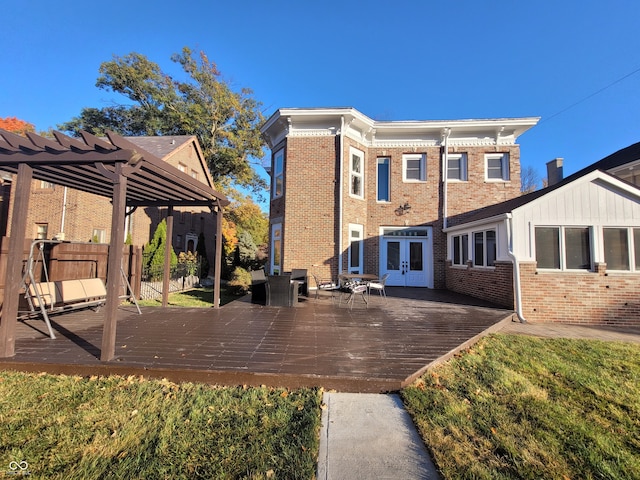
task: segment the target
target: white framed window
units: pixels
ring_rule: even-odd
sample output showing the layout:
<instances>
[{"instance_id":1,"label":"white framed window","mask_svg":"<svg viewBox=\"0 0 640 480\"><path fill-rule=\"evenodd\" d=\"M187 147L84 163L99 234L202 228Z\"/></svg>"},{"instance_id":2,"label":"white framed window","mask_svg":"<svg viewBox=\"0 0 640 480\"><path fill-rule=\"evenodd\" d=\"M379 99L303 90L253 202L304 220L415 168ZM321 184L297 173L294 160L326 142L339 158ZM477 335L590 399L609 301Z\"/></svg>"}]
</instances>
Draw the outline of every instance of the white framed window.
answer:
<instances>
[{"instance_id":1,"label":"white framed window","mask_svg":"<svg viewBox=\"0 0 640 480\"><path fill-rule=\"evenodd\" d=\"M282 224L278 223L272 225L271 236L271 266L270 270L272 274L276 275L280 274L282 270L281 266L282 254Z\"/></svg>"},{"instance_id":2,"label":"white framed window","mask_svg":"<svg viewBox=\"0 0 640 480\"><path fill-rule=\"evenodd\" d=\"M390 202L390 157L381 157L377 159L377 202Z\"/></svg>"},{"instance_id":3,"label":"white framed window","mask_svg":"<svg viewBox=\"0 0 640 480\"><path fill-rule=\"evenodd\" d=\"M452 237L452 264L459 266L466 266L469 259L469 234L463 234L461 235L457 235Z\"/></svg>"},{"instance_id":4,"label":"white framed window","mask_svg":"<svg viewBox=\"0 0 640 480\"><path fill-rule=\"evenodd\" d=\"M351 147L350 152L349 174L350 182L350 189L349 191L351 196L359 198L364 198L364 152Z\"/></svg>"},{"instance_id":5,"label":"white framed window","mask_svg":"<svg viewBox=\"0 0 640 480\"><path fill-rule=\"evenodd\" d=\"M535 231L535 244L537 268L542 269L565 270L592 270L592 256L591 241L592 231L591 227L570 227L536 226Z\"/></svg>"},{"instance_id":6,"label":"white framed window","mask_svg":"<svg viewBox=\"0 0 640 480\"><path fill-rule=\"evenodd\" d=\"M426 181L426 154L403 154L403 182L421 182Z\"/></svg>"},{"instance_id":7,"label":"white framed window","mask_svg":"<svg viewBox=\"0 0 640 480\"><path fill-rule=\"evenodd\" d=\"M510 181L509 153L492 153L490 154L485 154L485 181Z\"/></svg>"},{"instance_id":8,"label":"white framed window","mask_svg":"<svg viewBox=\"0 0 640 480\"><path fill-rule=\"evenodd\" d=\"M46 190L54 189L54 184L48 181L42 180L40 180L39 187L41 189L48 189Z\"/></svg>"},{"instance_id":9,"label":"white framed window","mask_svg":"<svg viewBox=\"0 0 640 480\"><path fill-rule=\"evenodd\" d=\"M363 225L359 224L349 224L349 234L348 269L349 273L363 273L362 267L363 263Z\"/></svg>"},{"instance_id":10,"label":"white framed window","mask_svg":"<svg viewBox=\"0 0 640 480\"><path fill-rule=\"evenodd\" d=\"M604 258L607 270L622 271L640 271L640 228L626 227L604 227L603 232Z\"/></svg>"},{"instance_id":11,"label":"white framed window","mask_svg":"<svg viewBox=\"0 0 640 480\"><path fill-rule=\"evenodd\" d=\"M199 174L198 176L198 171L192 169L191 172L191 177L197 180L198 180Z\"/></svg>"},{"instance_id":12,"label":"white framed window","mask_svg":"<svg viewBox=\"0 0 640 480\"><path fill-rule=\"evenodd\" d=\"M477 267L491 267L495 265L496 255L497 255L496 234L496 230L491 229L491 230L482 231L473 233L473 239L474 243L473 250L473 265Z\"/></svg>"},{"instance_id":13,"label":"white framed window","mask_svg":"<svg viewBox=\"0 0 640 480\"><path fill-rule=\"evenodd\" d=\"M273 178L272 176L272 198L277 198L283 196L284 178L284 149L281 149L274 154Z\"/></svg>"},{"instance_id":14,"label":"white framed window","mask_svg":"<svg viewBox=\"0 0 640 480\"><path fill-rule=\"evenodd\" d=\"M35 238L38 239L47 239L48 231L48 224L46 223L36 223L36 227Z\"/></svg>"},{"instance_id":15,"label":"white framed window","mask_svg":"<svg viewBox=\"0 0 640 480\"><path fill-rule=\"evenodd\" d=\"M186 173L187 171L187 166L184 164L180 162L179 164L178 162L178 170L181 172Z\"/></svg>"},{"instance_id":16,"label":"white framed window","mask_svg":"<svg viewBox=\"0 0 640 480\"><path fill-rule=\"evenodd\" d=\"M94 228L92 232L92 242L97 243L106 243L106 229Z\"/></svg>"},{"instance_id":17,"label":"white framed window","mask_svg":"<svg viewBox=\"0 0 640 480\"><path fill-rule=\"evenodd\" d=\"M467 173L467 153L457 153L453 154L447 154L447 181L467 181L468 178Z\"/></svg>"}]
</instances>

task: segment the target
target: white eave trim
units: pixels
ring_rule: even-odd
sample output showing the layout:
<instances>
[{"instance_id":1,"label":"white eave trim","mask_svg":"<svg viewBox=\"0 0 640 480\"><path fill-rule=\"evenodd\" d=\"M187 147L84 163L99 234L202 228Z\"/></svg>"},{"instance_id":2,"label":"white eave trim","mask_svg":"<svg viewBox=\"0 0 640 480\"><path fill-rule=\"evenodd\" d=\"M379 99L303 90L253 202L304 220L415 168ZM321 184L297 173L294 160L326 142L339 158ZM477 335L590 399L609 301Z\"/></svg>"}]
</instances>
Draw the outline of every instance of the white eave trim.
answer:
<instances>
[{"instance_id":1,"label":"white eave trim","mask_svg":"<svg viewBox=\"0 0 640 480\"><path fill-rule=\"evenodd\" d=\"M499 223L503 221L508 218L511 212L506 212L501 214L486 218L477 220L472 222L459 224L442 230L444 233L448 233L473 229L478 226L483 225L494 224Z\"/></svg>"}]
</instances>

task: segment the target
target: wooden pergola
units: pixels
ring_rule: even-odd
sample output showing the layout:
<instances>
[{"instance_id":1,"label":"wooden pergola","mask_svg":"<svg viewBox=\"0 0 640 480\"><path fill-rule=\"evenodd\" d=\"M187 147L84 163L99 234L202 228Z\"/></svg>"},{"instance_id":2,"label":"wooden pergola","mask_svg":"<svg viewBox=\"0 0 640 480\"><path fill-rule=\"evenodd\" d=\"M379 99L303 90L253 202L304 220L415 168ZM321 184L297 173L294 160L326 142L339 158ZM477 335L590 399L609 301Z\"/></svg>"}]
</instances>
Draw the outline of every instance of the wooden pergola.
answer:
<instances>
[{"instance_id":1,"label":"wooden pergola","mask_svg":"<svg viewBox=\"0 0 640 480\"><path fill-rule=\"evenodd\" d=\"M17 175L14 187L14 199L5 282L4 300L0 317L0 357L12 357L15 353L15 335L22 273L23 247L26 237L27 217L32 179L41 180L102 196L112 198L112 219L108 261L107 294L101 353L101 361L111 361L115 355L116 325L120 283L120 268L123 256L126 211L130 207L150 206L167 207L167 247L165 251L163 306L167 305L171 240L173 231L173 208L184 206L207 206L216 214L214 307L219 309L222 241L221 228L223 208L229 204L229 200L210 185L200 182L113 132L108 132L106 140L82 131L81 138L72 138L55 131L53 140L29 133L24 137L0 129L0 169Z\"/></svg>"}]
</instances>

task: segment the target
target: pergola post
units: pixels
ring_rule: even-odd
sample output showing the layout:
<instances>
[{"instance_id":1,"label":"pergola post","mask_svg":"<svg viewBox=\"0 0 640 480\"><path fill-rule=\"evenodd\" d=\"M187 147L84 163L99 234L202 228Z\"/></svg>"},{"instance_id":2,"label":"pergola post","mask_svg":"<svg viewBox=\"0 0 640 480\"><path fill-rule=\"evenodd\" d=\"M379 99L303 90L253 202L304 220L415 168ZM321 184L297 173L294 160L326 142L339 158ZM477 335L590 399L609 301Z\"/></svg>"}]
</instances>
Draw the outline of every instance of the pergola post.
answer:
<instances>
[{"instance_id":1,"label":"pergola post","mask_svg":"<svg viewBox=\"0 0 640 480\"><path fill-rule=\"evenodd\" d=\"M172 248L173 226L173 208L170 204L168 207L166 222L166 238L164 262L162 298L162 307L168 307L169 288L171 268L171 254Z\"/></svg>"},{"instance_id":2,"label":"pergola post","mask_svg":"<svg viewBox=\"0 0 640 480\"><path fill-rule=\"evenodd\" d=\"M220 285L222 265L222 226L223 210L219 203L216 209L216 222L215 245L215 254L214 265L215 269L214 276L214 308L220 308Z\"/></svg>"},{"instance_id":3,"label":"pergola post","mask_svg":"<svg viewBox=\"0 0 640 480\"><path fill-rule=\"evenodd\" d=\"M19 280L22 276L23 258L29 200L33 170L29 164L21 163L18 168L12 217L8 254L5 276L5 283L4 297L0 319L0 358L15 356L15 339L20 290L21 286Z\"/></svg>"},{"instance_id":4,"label":"pergola post","mask_svg":"<svg viewBox=\"0 0 640 480\"><path fill-rule=\"evenodd\" d=\"M124 229L127 185L127 179L122 173L122 165L118 163L113 180L113 194L112 201L113 205L110 243L107 268L107 295L105 309L105 317L102 340L101 361L111 361L115 356L115 348L118 307L120 302L119 294L122 278L121 270L123 257L124 239Z\"/></svg>"}]
</instances>

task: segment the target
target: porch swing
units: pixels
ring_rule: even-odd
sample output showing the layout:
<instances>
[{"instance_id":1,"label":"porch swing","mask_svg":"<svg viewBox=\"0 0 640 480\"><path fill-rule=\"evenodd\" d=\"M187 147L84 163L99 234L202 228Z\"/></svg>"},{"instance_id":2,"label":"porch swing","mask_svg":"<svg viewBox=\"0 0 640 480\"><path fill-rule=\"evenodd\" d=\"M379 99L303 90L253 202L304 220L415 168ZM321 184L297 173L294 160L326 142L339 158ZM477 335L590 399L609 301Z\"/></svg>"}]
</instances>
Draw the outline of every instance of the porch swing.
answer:
<instances>
[{"instance_id":1,"label":"porch swing","mask_svg":"<svg viewBox=\"0 0 640 480\"><path fill-rule=\"evenodd\" d=\"M93 308L96 312L105 304L107 294L105 285L101 278L97 277L97 272L90 278L68 280L50 281L45 256L45 245L51 245L63 243L59 240L47 240L40 239L32 241L27 262L21 285L28 308L28 311L19 312L18 318L22 320L41 316L46 324L51 340L56 338L50 322L49 315L67 312L82 309ZM133 301L139 314L142 314L130 283L121 265L120 271L127 292L119 298L126 298ZM35 274L38 262L41 266L41 277L45 281L36 281Z\"/></svg>"}]
</instances>

